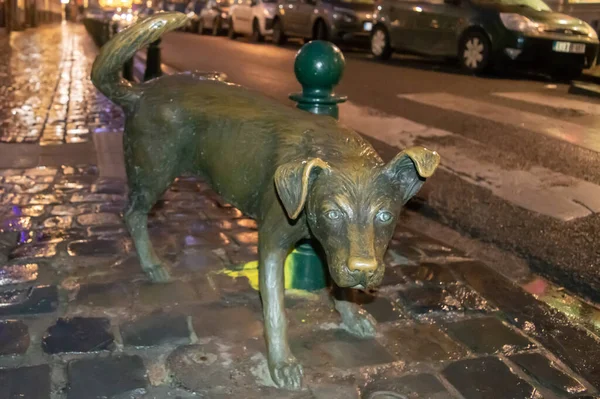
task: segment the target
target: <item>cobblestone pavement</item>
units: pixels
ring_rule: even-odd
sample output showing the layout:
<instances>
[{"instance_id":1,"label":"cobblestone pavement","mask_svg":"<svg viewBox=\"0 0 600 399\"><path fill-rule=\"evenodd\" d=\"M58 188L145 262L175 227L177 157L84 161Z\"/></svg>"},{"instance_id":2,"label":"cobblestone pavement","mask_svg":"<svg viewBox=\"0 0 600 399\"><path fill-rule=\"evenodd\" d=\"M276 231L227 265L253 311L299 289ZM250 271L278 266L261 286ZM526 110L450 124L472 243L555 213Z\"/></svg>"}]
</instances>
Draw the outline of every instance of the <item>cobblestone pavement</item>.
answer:
<instances>
[{"instance_id":1,"label":"cobblestone pavement","mask_svg":"<svg viewBox=\"0 0 600 399\"><path fill-rule=\"evenodd\" d=\"M359 340L346 333L325 292L287 292L286 301L293 352L305 366L305 389L296 393L273 388L266 367L261 308L256 286L256 224L222 201L199 180L183 177L177 180L151 213L150 229L158 254L170 263L174 282L162 285L149 284L142 272L121 218L126 199L126 185L99 164L37 165L33 168L0 168L0 399L9 398L287 398L349 399L354 398L597 398L600 387L600 341L593 327L579 326L478 261L408 228L398 227L386 258L388 266L382 288L376 293L348 292L348 299L359 303L379 321L377 339ZM63 136L53 141L75 152L83 145L70 140L67 125L79 119L83 141L106 134L118 137L118 112L92 90L86 75L95 51L79 25L19 33L13 44L37 43L35 50L22 46L23 55L10 55L27 61L49 75L58 61L61 77L42 76L36 91L49 104L69 104L61 119ZM28 140L31 124L2 108L4 139L10 141ZM23 91L8 100L9 108L22 109L28 95ZM23 75L12 72L13 82L32 81L23 65ZM32 147L47 144L44 132ZM31 56L30 51L48 55L42 59Z\"/></svg>"}]
</instances>

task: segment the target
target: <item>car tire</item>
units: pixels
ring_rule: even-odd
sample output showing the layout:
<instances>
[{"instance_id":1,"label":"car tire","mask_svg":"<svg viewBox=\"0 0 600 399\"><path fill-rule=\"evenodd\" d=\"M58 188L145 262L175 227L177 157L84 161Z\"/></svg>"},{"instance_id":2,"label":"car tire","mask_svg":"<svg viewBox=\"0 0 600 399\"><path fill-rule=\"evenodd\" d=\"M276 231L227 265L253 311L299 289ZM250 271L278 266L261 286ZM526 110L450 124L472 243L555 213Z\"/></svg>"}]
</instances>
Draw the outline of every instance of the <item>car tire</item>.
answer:
<instances>
[{"instance_id":1,"label":"car tire","mask_svg":"<svg viewBox=\"0 0 600 399\"><path fill-rule=\"evenodd\" d=\"M468 72L477 74L486 71L491 65L491 44L489 39L485 33L476 31L466 33L460 42L459 53L459 57L462 68Z\"/></svg>"},{"instance_id":2,"label":"car tire","mask_svg":"<svg viewBox=\"0 0 600 399\"><path fill-rule=\"evenodd\" d=\"M391 47L389 34L386 29L382 26L376 26L371 35L370 41L370 45L371 53L376 59L382 60L386 60L390 58L393 52Z\"/></svg>"},{"instance_id":3,"label":"car tire","mask_svg":"<svg viewBox=\"0 0 600 399\"><path fill-rule=\"evenodd\" d=\"M276 19L273 25L272 40L273 43L277 45L283 45L287 42L287 38L284 32L282 22L278 19Z\"/></svg>"},{"instance_id":4,"label":"car tire","mask_svg":"<svg viewBox=\"0 0 600 399\"><path fill-rule=\"evenodd\" d=\"M235 40L238 36L234 29L233 21L231 18L228 23L229 24L228 31L228 37L233 40Z\"/></svg>"},{"instance_id":5,"label":"car tire","mask_svg":"<svg viewBox=\"0 0 600 399\"><path fill-rule=\"evenodd\" d=\"M203 19L199 19L197 27L197 32L198 34L203 35L205 34L205 30L204 23Z\"/></svg>"},{"instance_id":6,"label":"car tire","mask_svg":"<svg viewBox=\"0 0 600 399\"><path fill-rule=\"evenodd\" d=\"M329 35L327 27L324 21L320 19L318 19L313 28L313 39L315 40L319 40L328 41L329 39Z\"/></svg>"},{"instance_id":7,"label":"car tire","mask_svg":"<svg viewBox=\"0 0 600 399\"><path fill-rule=\"evenodd\" d=\"M220 18L216 18L213 22L212 31L212 35L215 36L219 36L221 32L221 22Z\"/></svg>"},{"instance_id":8,"label":"car tire","mask_svg":"<svg viewBox=\"0 0 600 399\"><path fill-rule=\"evenodd\" d=\"M251 37L253 42L263 42L265 37L261 34L260 29L259 23L257 19L253 19L252 32L252 37Z\"/></svg>"}]
</instances>

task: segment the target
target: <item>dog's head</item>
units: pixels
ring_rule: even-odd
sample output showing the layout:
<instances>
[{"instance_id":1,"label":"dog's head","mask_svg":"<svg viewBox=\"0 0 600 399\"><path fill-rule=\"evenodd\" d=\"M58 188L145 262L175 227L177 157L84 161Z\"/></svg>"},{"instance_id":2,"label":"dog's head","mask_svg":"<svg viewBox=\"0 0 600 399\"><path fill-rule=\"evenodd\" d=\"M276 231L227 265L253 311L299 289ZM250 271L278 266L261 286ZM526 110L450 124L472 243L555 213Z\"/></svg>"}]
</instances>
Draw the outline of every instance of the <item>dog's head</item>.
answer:
<instances>
[{"instance_id":1,"label":"dog's head","mask_svg":"<svg viewBox=\"0 0 600 399\"><path fill-rule=\"evenodd\" d=\"M379 167L365 167L361 159L332 167L318 157L282 165L276 170L275 183L279 197L290 219L295 220L304 211L312 234L318 239L325 251L331 276L340 287L370 288L378 285L383 278L384 268L383 257L394 231L398 216L403 205L417 193L427 178L431 176L439 163L440 157L436 152L420 147L412 147L402 152L386 165Z\"/></svg>"}]
</instances>

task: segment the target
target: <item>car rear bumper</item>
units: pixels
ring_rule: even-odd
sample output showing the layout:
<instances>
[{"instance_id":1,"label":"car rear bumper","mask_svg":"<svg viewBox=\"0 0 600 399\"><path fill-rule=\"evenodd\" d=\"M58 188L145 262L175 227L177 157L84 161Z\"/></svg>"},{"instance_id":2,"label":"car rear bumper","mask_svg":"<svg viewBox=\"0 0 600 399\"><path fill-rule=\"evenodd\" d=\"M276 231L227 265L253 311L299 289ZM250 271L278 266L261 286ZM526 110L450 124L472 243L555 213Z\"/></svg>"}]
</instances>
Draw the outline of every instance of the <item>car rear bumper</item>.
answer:
<instances>
[{"instance_id":1,"label":"car rear bumper","mask_svg":"<svg viewBox=\"0 0 600 399\"><path fill-rule=\"evenodd\" d=\"M495 50L495 55L497 60L530 66L542 69L550 69L563 67L584 68L588 68L594 66L598 55L599 44L584 40L578 40L574 38L556 39L521 36L515 34L506 40L499 46ZM585 53L580 54L572 53L565 53L554 51L553 46L555 41L560 41L585 44Z\"/></svg>"}]
</instances>

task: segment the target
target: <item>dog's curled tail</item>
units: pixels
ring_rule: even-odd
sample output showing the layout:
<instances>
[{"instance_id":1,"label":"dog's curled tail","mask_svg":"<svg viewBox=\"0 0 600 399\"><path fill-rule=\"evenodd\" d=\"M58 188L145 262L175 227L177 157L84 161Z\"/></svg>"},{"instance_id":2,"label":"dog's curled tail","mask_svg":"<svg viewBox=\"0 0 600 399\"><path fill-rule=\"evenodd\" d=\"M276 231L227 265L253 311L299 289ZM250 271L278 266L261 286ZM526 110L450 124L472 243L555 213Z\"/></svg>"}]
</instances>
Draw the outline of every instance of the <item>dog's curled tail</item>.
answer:
<instances>
[{"instance_id":1,"label":"dog's curled tail","mask_svg":"<svg viewBox=\"0 0 600 399\"><path fill-rule=\"evenodd\" d=\"M116 35L103 46L92 67L91 79L96 88L111 100L125 109L136 103L139 96L131 83L121 77L122 65L134 56L136 52L145 46L157 40L165 33L183 26L187 18L185 14L178 12L160 12L127 28Z\"/></svg>"}]
</instances>

